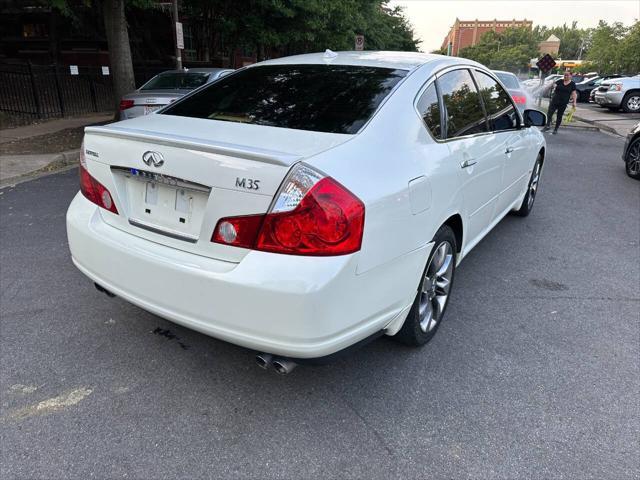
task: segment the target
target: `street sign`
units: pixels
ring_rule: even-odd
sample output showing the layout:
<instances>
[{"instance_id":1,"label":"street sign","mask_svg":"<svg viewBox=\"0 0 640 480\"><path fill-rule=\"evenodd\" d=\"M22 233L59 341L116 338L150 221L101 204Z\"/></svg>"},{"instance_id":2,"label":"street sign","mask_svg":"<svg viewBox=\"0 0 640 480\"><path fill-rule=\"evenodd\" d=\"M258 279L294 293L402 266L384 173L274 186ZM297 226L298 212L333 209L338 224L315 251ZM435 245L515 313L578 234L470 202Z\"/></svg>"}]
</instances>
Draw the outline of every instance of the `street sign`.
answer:
<instances>
[{"instance_id":1,"label":"street sign","mask_svg":"<svg viewBox=\"0 0 640 480\"><path fill-rule=\"evenodd\" d=\"M556 65L556 63L552 56L546 53L543 57L536 62L537 67L542 71L547 72L554 68Z\"/></svg>"},{"instance_id":2,"label":"street sign","mask_svg":"<svg viewBox=\"0 0 640 480\"><path fill-rule=\"evenodd\" d=\"M355 50L358 51L362 51L364 48L364 36L362 35L356 35L355 38Z\"/></svg>"},{"instance_id":3,"label":"street sign","mask_svg":"<svg viewBox=\"0 0 640 480\"><path fill-rule=\"evenodd\" d=\"M184 49L184 44L183 27L181 22L176 22L176 47L179 49Z\"/></svg>"}]
</instances>

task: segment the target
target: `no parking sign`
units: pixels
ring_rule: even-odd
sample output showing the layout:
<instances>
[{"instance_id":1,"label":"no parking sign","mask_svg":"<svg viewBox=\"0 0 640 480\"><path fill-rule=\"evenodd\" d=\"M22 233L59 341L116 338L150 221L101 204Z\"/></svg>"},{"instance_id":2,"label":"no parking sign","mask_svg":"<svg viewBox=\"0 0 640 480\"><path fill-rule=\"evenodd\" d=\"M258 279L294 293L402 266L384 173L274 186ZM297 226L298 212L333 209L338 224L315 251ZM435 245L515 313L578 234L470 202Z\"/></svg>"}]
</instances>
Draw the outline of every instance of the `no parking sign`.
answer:
<instances>
[{"instance_id":1,"label":"no parking sign","mask_svg":"<svg viewBox=\"0 0 640 480\"><path fill-rule=\"evenodd\" d=\"M364 48L364 36L362 35L356 35L355 38L355 50L358 51L362 51Z\"/></svg>"}]
</instances>

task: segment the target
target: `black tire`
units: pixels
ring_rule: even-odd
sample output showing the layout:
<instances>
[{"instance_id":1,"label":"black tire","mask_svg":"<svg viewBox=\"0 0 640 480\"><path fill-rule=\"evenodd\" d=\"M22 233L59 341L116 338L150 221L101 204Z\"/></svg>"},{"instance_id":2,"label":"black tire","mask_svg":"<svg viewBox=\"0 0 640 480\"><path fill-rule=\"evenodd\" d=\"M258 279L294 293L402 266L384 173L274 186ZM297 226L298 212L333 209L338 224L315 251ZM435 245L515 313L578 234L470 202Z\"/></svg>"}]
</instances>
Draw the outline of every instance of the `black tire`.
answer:
<instances>
[{"instance_id":1,"label":"black tire","mask_svg":"<svg viewBox=\"0 0 640 480\"><path fill-rule=\"evenodd\" d=\"M542 166L542 156L539 154L533 168L531 176L527 187L527 191L523 199L523 201L519 209L514 213L521 217L525 217L529 215L533 208L537 192L539 185Z\"/></svg>"},{"instance_id":2,"label":"black tire","mask_svg":"<svg viewBox=\"0 0 640 480\"><path fill-rule=\"evenodd\" d=\"M456 239L453 231L448 225L442 225L433 238L434 246L420 280L413 305L401 329L393 338L400 342L410 346L422 346L431 340L442 322L450 296L454 278L457 253ZM438 307L439 313L434 323L435 314L433 305L440 304L437 298L429 298L429 292L438 295L438 289L442 292L444 287L436 281L439 277L435 274L438 270L439 259L433 259L441 251L444 244L450 253L445 255L448 259L443 258L442 268L447 264L448 280L446 287L446 296L441 307ZM426 303L431 306L432 317L423 317L424 312L420 307ZM433 267L433 281L426 277L431 271ZM428 292L423 289L428 282L431 287Z\"/></svg>"},{"instance_id":3,"label":"black tire","mask_svg":"<svg viewBox=\"0 0 640 480\"><path fill-rule=\"evenodd\" d=\"M634 91L626 94L622 102L622 109L627 113L640 113L640 91Z\"/></svg>"},{"instance_id":4,"label":"black tire","mask_svg":"<svg viewBox=\"0 0 640 480\"><path fill-rule=\"evenodd\" d=\"M637 137L632 141L627 150L625 157L625 167L627 175L632 178L640 180L640 137Z\"/></svg>"}]
</instances>

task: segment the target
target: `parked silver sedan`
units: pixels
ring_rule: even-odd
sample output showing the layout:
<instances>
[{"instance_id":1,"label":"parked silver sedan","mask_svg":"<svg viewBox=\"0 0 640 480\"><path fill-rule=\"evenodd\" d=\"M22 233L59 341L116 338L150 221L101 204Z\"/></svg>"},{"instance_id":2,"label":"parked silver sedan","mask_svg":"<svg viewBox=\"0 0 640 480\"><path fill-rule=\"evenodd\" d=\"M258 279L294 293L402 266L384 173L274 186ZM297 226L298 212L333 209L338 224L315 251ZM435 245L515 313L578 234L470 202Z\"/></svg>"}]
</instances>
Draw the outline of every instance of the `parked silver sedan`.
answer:
<instances>
[{"instance_id":1,"label":"parked silver sedan","mask_svg":"<svg viewBox=\"0 0 640 480\"><path fill-rule=\"evenodd\" d=\"M232 72L232 69L212 68L189 69L165 71L155 76L135 91L124 96L120 101L119 116L120 120L125 120L149 114L165 106L188 93L192 90Z\"/></svg>"}]
</instances>

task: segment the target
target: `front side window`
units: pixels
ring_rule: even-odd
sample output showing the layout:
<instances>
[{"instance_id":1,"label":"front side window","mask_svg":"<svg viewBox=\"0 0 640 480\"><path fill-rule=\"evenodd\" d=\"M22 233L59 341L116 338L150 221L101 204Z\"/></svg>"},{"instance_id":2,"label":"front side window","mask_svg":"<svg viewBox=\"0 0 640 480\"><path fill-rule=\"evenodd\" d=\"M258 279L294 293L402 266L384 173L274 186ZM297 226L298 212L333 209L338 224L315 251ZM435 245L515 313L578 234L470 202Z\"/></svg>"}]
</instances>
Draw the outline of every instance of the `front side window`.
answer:
<instances>
[{"instance_id":1,"label":"front side window","mask_svg":"<svg viewBox=\"0 0 640 480\"><path fill-rule=\"evenodd\" d=\"M518 115L508 93L492 78L488 75L476 70L475 74L478 85L487 114L491 131L497 131L513 129L517 127L518 119Z\"/></svg>"},{"instance_id":2,"label":"front side window","mask_svg":"<svg viewBox=\"0 0 640 480\"><path fill-rule=\"evenodd\" d=\"M250 67L223 78L168 108L162 114L278 127L322 132L354 134L369 120L379 105L390 93L398 82L407 74L407 70L362 66L310 64L306 65L270 65Z\"/></svg>"},{"instance_id":3,"label":"front side window","mask_svg":"<svg viewBox=\"0 0 640 480\"><path fill-rule=\"evenodd\" d=\"M446 138L452 138L486 132L487 128L485 116L477 89L468 70L462 69L446 73L437 80L443 101L446 118Z\"/></svg>"},{"instance_id":4,"label":"front side window","mask_svg":"<svg viewBox=\"0 0 640 480\"><path fill-rule=\"evenodd\" d=\"M422 117L425 124L435 139L442 139L440 107L435 83L432 83L425 91L417 103L417 107Z\"/></svg>"}]
</instances>

